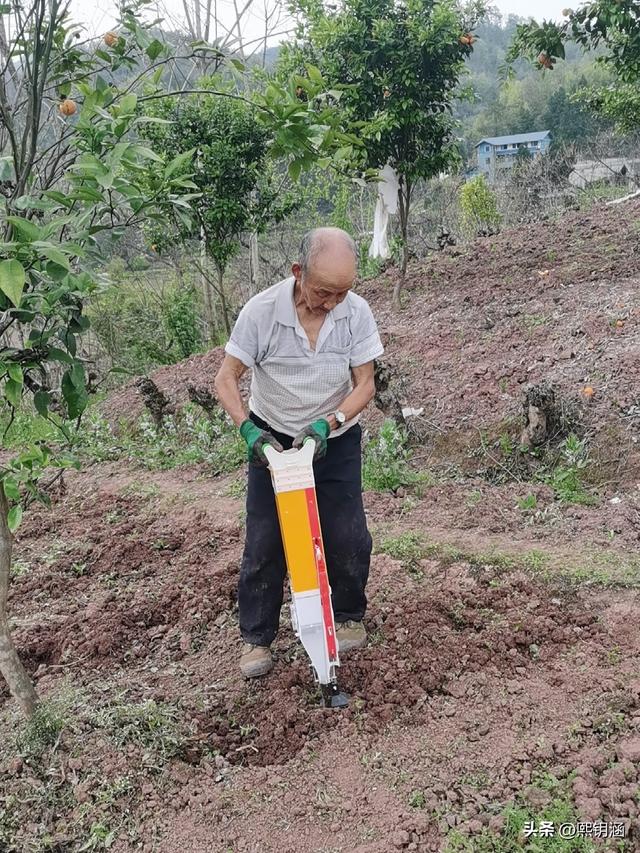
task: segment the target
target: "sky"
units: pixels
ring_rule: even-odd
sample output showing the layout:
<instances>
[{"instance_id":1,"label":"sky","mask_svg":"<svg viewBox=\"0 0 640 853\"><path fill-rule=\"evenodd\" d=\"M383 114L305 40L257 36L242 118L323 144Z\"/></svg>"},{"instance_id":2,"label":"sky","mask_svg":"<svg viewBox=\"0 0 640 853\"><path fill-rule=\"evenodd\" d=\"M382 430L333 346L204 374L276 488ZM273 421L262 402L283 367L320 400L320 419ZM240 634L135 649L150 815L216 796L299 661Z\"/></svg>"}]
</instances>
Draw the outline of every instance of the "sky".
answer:
<instances>
[{"instance_id":1,"label":"sky","mask_svg":"<svg viewBox=\"0 0 640 853\"><path fill-rule=\"evenodd\" d=\"M93 35L107 31L114 24L116 4L109 0L70 0L75 19L86 24L88 32ZM535 4L527 0L493 0L493 4L505 15L514 14L525 17L533 16L539 20L543 18L552 19L562 19L561 10L567 6L567 0L536 0ZM258 26L259 11L263 8L265 0L254 0L256 12L253 12L253 19L249 18L243 34L247 37L254 37L260 33ZM170 14L181 17L182 0L162 0L161 4ZM221 16L224 21L232 21L231 12L233 8L233 0L218 0L218 5L221 10ZM168 17L160 11L158 17Z\"/></svg>"}]
</instances>

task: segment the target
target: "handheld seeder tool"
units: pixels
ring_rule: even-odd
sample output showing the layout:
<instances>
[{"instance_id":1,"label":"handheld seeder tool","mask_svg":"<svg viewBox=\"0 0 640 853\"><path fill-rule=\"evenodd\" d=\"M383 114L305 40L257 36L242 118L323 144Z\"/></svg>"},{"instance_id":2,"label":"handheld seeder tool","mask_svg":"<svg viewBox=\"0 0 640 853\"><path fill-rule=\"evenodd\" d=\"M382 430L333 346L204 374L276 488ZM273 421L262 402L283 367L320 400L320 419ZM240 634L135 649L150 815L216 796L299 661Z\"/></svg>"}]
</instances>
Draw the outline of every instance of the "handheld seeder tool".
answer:
<instances>
[{"instance_id":1,"label":"handheld seeder tool","mask_svg":"<svg viewBox=\"0 0 640 853\"><path fill-rule=\"evenodd\" d=\"M270 469L291 589L291 615L293 628L310 658L315 678L322 690L325 707L346 707L349 698L338 689L336 669L339 665L338 642L336 637L329 582L322 539L313 472L313 458L315 445L312 439L307 439L300 450L292 449L280 453L268 445L264 450Z\"/></svg>"}]
</instances>

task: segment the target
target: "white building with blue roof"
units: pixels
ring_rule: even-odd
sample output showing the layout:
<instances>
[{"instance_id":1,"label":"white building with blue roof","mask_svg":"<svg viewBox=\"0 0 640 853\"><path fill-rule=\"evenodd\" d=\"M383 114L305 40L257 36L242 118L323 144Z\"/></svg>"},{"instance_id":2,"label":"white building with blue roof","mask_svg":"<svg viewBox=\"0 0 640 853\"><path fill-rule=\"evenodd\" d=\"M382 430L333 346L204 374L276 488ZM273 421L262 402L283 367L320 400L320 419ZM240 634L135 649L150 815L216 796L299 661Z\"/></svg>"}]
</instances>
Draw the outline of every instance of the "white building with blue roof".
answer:
<instances>
[{"instance_id":1,"label":"white building with blue roof","mask_svg":"<svg viewBox=\"0 0 640 853\"><path fill-rule=\"evenodd\" d=\"M481 140L476 144L478 172L485 175L488 180L492 181L504 171L512 168L518 156L528 155L532 157L537 157L547 151L551 143L551 135L549 130L535 132L495 137L488 137Z\"/></svg>"}]
</instances>

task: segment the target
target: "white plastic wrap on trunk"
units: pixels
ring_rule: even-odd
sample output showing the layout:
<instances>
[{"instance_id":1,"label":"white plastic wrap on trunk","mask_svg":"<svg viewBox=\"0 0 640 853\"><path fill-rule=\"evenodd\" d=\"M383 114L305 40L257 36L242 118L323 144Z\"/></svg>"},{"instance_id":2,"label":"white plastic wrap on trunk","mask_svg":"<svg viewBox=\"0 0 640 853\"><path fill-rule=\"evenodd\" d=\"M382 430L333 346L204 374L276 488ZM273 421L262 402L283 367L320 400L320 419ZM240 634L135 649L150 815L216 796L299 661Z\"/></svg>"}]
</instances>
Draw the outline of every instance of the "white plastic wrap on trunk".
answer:
<instances>
[{"instance_id":1,"label":"white plastic wrap on trunk","mask_svg":"<svg viewBox=\"0 0 640 853\"><path fill-rule=\"evenodd\" d=\"M387 232L389 216L397 213L398 205L399 180L396 172L388 163L380 172L381 179L378 183L378 196L374 216L374 223L373 238L369 248L369 255L373 258L387 259L391 254L387 238Z\"/></svg>"}]
</instances>

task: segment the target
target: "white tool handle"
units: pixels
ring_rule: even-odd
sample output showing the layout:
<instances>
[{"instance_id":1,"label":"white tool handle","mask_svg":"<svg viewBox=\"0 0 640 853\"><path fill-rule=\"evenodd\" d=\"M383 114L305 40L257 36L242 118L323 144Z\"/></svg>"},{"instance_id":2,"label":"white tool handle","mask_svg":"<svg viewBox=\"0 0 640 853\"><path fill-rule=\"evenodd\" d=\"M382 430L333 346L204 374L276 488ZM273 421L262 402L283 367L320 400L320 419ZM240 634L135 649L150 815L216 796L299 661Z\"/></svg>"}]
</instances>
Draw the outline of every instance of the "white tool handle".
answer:
<instances>
[{"instance_id":1,"label":"white tool handle","mask_svg":"<svg viewBox=\"0 0 640 853\"><path fill-rule=\"evenodd\" d=\"M288 450L280 452L276 451L271 445L263 445L263 451L272 470L283 470L309 466L313 461L313 457L315 450L315 441L309 437L304 443L301 449L292 448Z\"/></svg>"}]
</instances>

